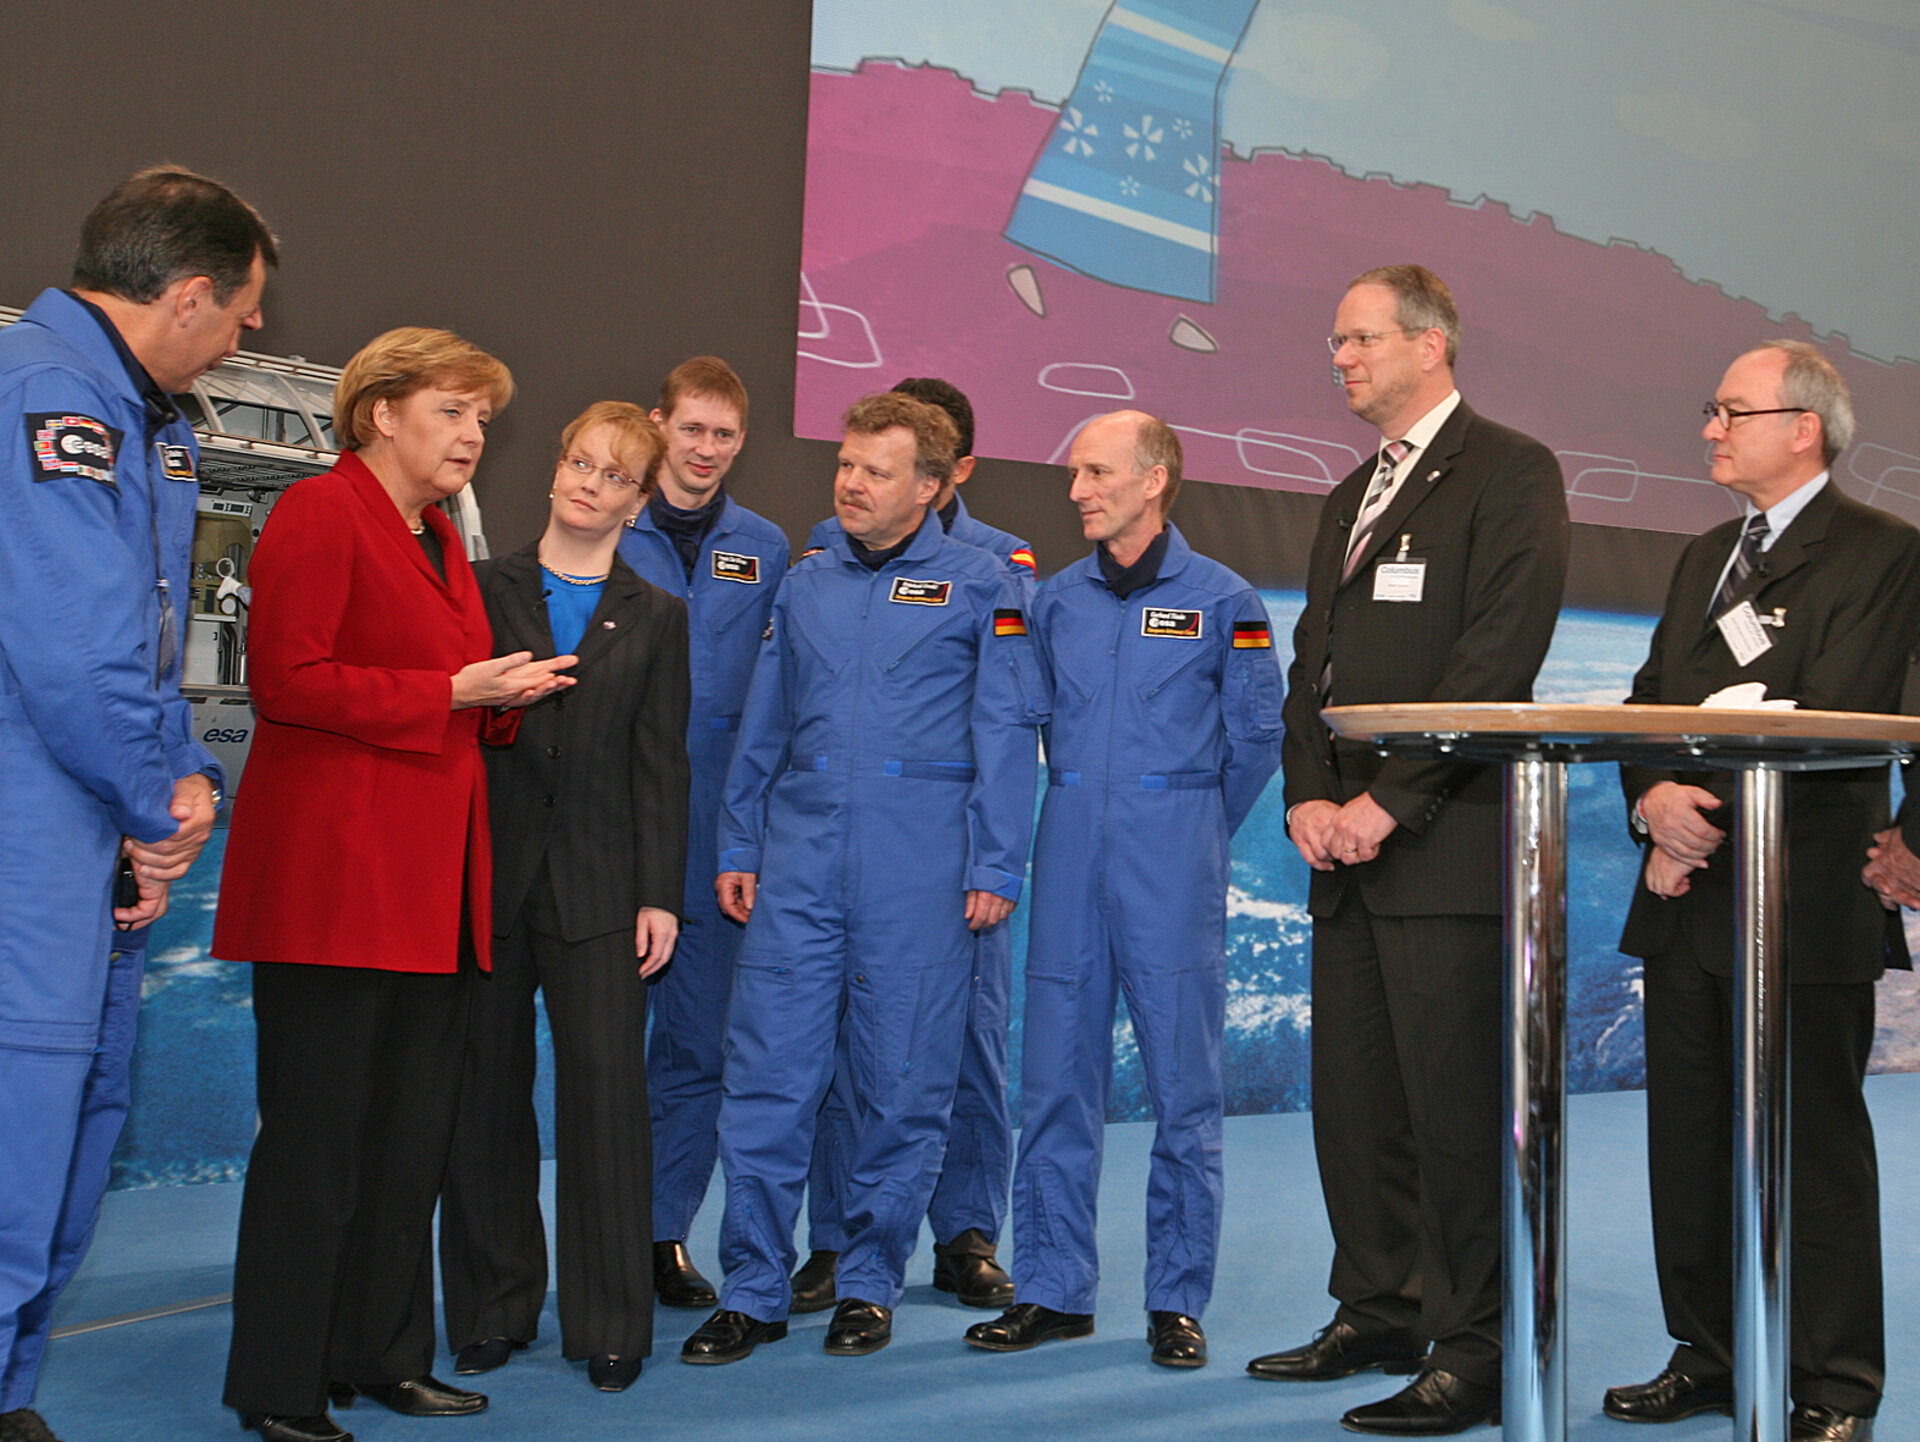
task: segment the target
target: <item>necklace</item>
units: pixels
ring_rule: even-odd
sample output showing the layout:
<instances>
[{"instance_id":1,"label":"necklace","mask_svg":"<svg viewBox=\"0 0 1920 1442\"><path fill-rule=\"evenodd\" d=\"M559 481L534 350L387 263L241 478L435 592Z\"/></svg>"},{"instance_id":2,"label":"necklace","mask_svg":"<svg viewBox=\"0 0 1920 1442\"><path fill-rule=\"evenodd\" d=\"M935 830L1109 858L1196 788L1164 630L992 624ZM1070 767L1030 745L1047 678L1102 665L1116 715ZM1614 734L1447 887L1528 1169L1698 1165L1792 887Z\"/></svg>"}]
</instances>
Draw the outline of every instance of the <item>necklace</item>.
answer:
<instances>
[{"instance_id":1,"label":"necklace","mask_svg":"<svg viewBox=\"0 0 1920 1442\"><path fill-rule=\"evenodd\" d=\"M566 583L574 585L589 585L604 582L610 575L610 571L595 575L575 575L564 572L547 563L543 559L539 562L543 569Z\"/></svg>"}]
</instances>

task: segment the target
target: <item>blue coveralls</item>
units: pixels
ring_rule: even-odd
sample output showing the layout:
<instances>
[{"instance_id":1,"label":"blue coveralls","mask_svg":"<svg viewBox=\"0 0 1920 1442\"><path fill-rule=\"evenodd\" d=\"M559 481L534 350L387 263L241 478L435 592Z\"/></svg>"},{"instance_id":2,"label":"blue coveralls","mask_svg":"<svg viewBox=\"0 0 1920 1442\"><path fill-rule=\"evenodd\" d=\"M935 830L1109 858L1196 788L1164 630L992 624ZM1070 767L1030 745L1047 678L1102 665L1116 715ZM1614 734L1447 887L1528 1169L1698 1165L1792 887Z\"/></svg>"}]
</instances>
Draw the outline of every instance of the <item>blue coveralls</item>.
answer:
<instances>
[{"instance_id":1,"label":"blue coveralls","mask_svg":"<svg viewBox=\"0 0 1920 1442\"><path fill-rule=\"evenodd\" d=\"M783 531L726 496L688 577L672 538L655 525L650 508L643 508L620 544L620 556L645 580L687 601L689 607L691 692L687 745L691 766L687 864L683 918L672 964L651 990L652 1019L647 1058L653 1149L653 1236L660 1241L685 1240L710 1181L716 1159L725 1023L741 927L720 913L715 895L716 827L721 794L763 631L791 554Z\"/></svg>"},{"instance_id":2,"label":"blue coveralls","mask_svg":"<svg viewBox=\"0 0 1920 1442\"><path fill-rule=\"evenodd\" d=\"M1048 782L1036 842L1024 1018L1022 1139L1013 1188L1015 1297L1063 1312L1094 1313L1098 1274L1095 1214L1111 1069L1116 989L1125 996L1156 1121L1147 1195L1146 1308L1200 1317L1211 1294L1221 1218L1226 896L1230 838L1279 764L1283 684L1263 603L1243 579L1192 549L1172 526L1158 579L1123 601L1106 585L1095 554L1048 579L1035 600L1035 643L1053 709L1047 732Z\"/></svg>"},{"instance_id":3,"label":"blue coveralls","mask_svg":"<svg viewBox=\"0 0 1920 1442\"><path fill-rule=\"evenodd\" d=\"M974 935L975 956L960 1073L951 1112L947 1153L927 1211L936 1241L946 1243L974 1228L996 1243L1005 1218L1012 1157L1012 1126L1006 1086L1012 961L1011 919ZM843 1251L848 1242L842 1198L852 1147L852 1092L843 1057L821 1115L808 1186L810 1245L814 1250ZM973 518L956 491L952 519L945 527L950 539L984 550L1001 561L1017 588L1022 606L1030 606L1038 580L1034 554L1025 541ZM831 519L815 526L807 548L826 548L839 523Z\"/></svg>"},{"instance_id":4,"label":"blue coveralls","mask_svg":"<svg viewBox=\"0 0 1920 1442\"><path fill-rule=\"evenodd\" d=\"M844 1199L850 1240L840 1260L839 1295L894 1307L940 1163L961 1055L974 949L963 913L968 889L1017 899L1026 868L1036 770L1037 681L1018 592L998 559L950 539L930 516L903 553L873 572L856 560L838 528L826 550L797 562L779 594L759 660L721 813L720 870L757 873L758 895L735 972L720 1130L728 1197L721 1238L725 1307L768 1322L788 1315L795 1225L819 1111L832 1079L841 1025L855 1094L854 1146Z\"/></svg>"},{"instance_id":5,"label":"blue coveralls","mask_svg":"<svg viewBox=\"0 0 1920 1442\"><path fill-rule=\"evenodd\" d=\"M121 837L163 841L178 829L169 811L175 780L202 770L220 784L220 767L192 737L190 710L178 691L185 616L177 616L171 662L160 672L161 578L184 611L197 496L197 450L189 424L179 417L151 431L139 388L97 318L72 296L49 289L0 338L0 914L0 1264L0 1413L26 1407L33 1399L54 1301L79 1264L92 1233L128 1098L128 1072L139 1003L145 936L115 937L109 919L112 879Z\"/></svg>"}]
</instances>

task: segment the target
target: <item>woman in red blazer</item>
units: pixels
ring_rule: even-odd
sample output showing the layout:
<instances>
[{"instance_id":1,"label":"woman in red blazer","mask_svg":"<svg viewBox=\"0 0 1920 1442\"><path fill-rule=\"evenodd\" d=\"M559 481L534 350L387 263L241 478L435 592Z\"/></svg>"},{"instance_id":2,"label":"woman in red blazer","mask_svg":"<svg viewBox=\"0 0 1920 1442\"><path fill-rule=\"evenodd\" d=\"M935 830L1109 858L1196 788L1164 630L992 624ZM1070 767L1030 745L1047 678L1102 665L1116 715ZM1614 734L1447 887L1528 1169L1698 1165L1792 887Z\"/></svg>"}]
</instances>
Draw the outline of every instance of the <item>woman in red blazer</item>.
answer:
<instances>
[{"instance_id":1,"label":"woman in red blazer","mask_svg":"<svg viewBox=\"0 0 1920 1442\"><path fill-rule=\"evenodd\" d=\"M489 965L489 864L485 782L477 742L486 708L523 705L566 685L571 655L533 663L525 652L492 660L488 619L453 526L434 506L467 485L483 448L485 426L513 393L501 362L447 332L405 327L377 338L349 362L336 389L334 425L344 451L334 471L295 484L275 507L252 559L249 673L259 726L229 838L213 952L253 963L260 1128L252 1151L240 1223L226 1401L270 1442L344 1442L325 1406L364 1394L410 1416L479 1412L487 1401L429 1376L434 1344L429 1227L455 1113L466 1035L468 974Z\"/></svg>"}]
</instances>

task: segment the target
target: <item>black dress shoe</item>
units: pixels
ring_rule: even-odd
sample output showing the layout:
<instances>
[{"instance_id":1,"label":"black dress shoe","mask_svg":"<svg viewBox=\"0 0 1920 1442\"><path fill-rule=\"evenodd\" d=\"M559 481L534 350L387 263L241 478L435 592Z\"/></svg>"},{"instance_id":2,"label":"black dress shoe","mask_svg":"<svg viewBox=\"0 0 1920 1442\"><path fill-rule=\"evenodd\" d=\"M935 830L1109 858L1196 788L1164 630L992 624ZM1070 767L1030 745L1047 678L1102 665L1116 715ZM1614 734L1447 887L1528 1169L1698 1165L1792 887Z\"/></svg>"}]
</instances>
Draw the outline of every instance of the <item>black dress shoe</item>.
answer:
<instances>
[{"instance_id":1,"label":"black dress shoe","mask_svg":"<svg viewBox=\"0 0 1920 1442\"><path fill-rule=\"evenodd\" d=\"M37 1412L28 1407L0 1413L0 1442L59 1442L59 1440Z\"/></svg>"},{"instance_id":2,"label":"black dress shoe","mask_svg":"<svg viewBox=\"0 0 1920 1442\"><path fill-rule=\"evenodd\" d=\"M813 1250L806 1262L793 1274L790 1311L796 1313L811 1313L834 1307L836 1300L837 1251Z\"/></svg>"},{"instance_id":3,"label":"black dress shoe","mask_svg":"<svg viewBox=\"0 0 1920 1442\"><path fill-rule=\"evenodd\" d=\"M962 1305L979 1308L1003 1308L1012 1304L1015 1294L1014 1283L996 1260L994 1246L979 1229L968 1229L949 1243L935 1245L933 1284L936 1290L956 1295Z\"/></svg>"},{"instance_id":4,"label":"black dress shoe","mask_svg":"<svg viewBox=\"0 0 1920 1442\"><path fill-rule=\"evenodd\" d=\"M1614 1420L1648 1423L1670 1422L1706 1412L1732 1413L1734 1394L1730 1382L1708 1382L1697 1380L1668 1367L1647 1383L1609 1388L1603 1397L1603 1413Z\"/></svg>"},{"instance_id":5,"label":"black dress shoe","mask_svg":"<svg viewBox=\"0 0 1920 1442\"><path fill-rule=\"evenodd\" d=\"M714 1312L682 1345L681 1360L689 1364L710 1365L730 1363L748 1356L759 1343L779 1341L788 1335L787 1321L761 1322L742 1312L721 1309Z\"/></svg>"},{"instance_id":6,"label":"black dress shoe","mask_svg":"<svg viewBox=\"0 0 1920 1442\"><path fill-rule=\"evenodd\" d=\"M1438 1436L1462 1432L1481 1422L1499 1423L1500 1389L1475 1384L1442 1369L1428 1366L1402 1391L1380 1402L1354 1408L1343 1415L1340 1423L1350 1431L1385 1436Z\"/></svg>"},{"instance_id":7,"label":"black dress shoe","mask_svg":"<svg viewBox=\"0 0 1920 1442\"><path fill-rule=\"evenodd\" d=\"M1247 1373L1266 1380L1316 1381L1338 1379L1376 1366L1386 1374L1416 1373L1424 1363L1426 1349L1407 1331L1396 1329L1365 1333L1338 1319L1317 1333L1312 1342L1296 1348L1255 1357L1246 1366Z\"/></svg>"},{"instance_id":8,"label":"black dress shoe","mask_svg":"<svg viewBox=\"0 0 1920 1442\"><path fill-rule=\"evenodd\" d=\"M1800 1404L1795 1406L1791 1414L1789 1436L1796 1442L1845 1442L1871 1442L1873 1434L1873 1418L1850 1415L1828 1406Z\"/></svg>"},{"instance_id":9,"label":"black dress shoe","mask_svg":"<svg viewBox=\"0 0 1920 1442\"><path fill-rule=\"evenodd\" d=\"M280 1416L248 1413L241 1416L242 1429L258 1431L265 1442L353 1442L352 1434L343 1430L325 1413L306 1416ZM0 1433L5 1442L16 1442L14 1434ZM22 1436L18 1442L31 1442L30 1438Z\"/></svg>"},{"instance_id":10,"label":"black dress shoe","mask_svg":"<svg viewBox=\"0 0 1920 1442\"><path fill-rule=\"evenodd\" d=\"M828 1354L839 1356L859 1356L871 1354L885 1347L891 1340L892 1309L877 1304L850 1298L839 1302L826 1334L823 1347Z\"/></svg>"},{"instance_id":11,"label":"black dress shoe","mask_svg":"<svg viewBox=\"0 0 1920 1442\"><path fill-rule=\"evenodd\" d=\"M684 1241L656 1241L653 1245L654 1286L656 1299L661 1305L674 1308L701 1309L716 1306L717 1291L693 1264Z\"/></svg>"},{"instance_id":12,"label":"black dress shoe","mask_svg":"<svg viewBox=\"0 0 1920 1442\"><path fill-rule=\"evenodd\" d=\"M1158 1365L1180 1368L1198 1368L1206 1365L1208 1359L1205 1335L1197 1319L1176 1312L1156 1310L1149 1313L1148 1339L1152 1344L1151 1360Z\"/></svg>"},{"instance_id":13,"label":"black dress shoe","mask_svg":"<svg viewBox=\"0 0 1920 1442\"><path fill-rule=\"evenodd\" d=\"M638 1356L601 1355L590 1358L588 1362L588 1376L592 1385L600 1391L617 1393L626 1390L643 1372L643 1359Z\"/></svg>"},{"instance_id":14,"label":"black dress shoe","mask_svg":"<svg viewBox=\"0 0 1920 1442\"><path fill-rule=\"evenodd\" d=\"M964 1340L974 1347L997 1352L1026 1351L1048 1340L1077 1338L1092 1335L1095 1329L1093 1315L1060 1312L1032 1303L1016 1303L995 1320L977 1323L967 1329Z\"/></svg>"},{"instance_id":15,"label":"black dress shoe","mask_svg":"<svg viewBox=\"0 0 1920 1442\"><path fill-rule=\"evenodd\" d=\"M487 1338L462 1348L457 1352L455 1368L456 1375L474 1375L494 1370L508 1363L513 1352L523 1349L529 1344L502 1336Z\"/></svg>"},{"instance_id":16,"label":"black dress shoe","mask_svg":"<svg viewBox=\"0 0 1920 1442\"><path fill-rule=\"evenodd\" d=\"M489 1404L486 1395L444 1384L428 1374L396 1383L329 1384L333 1406L351 1408L356 1396L364 1396L400 1414L419 1417L471 1415L486 1410Z\"/></svg>"}]
</instances>

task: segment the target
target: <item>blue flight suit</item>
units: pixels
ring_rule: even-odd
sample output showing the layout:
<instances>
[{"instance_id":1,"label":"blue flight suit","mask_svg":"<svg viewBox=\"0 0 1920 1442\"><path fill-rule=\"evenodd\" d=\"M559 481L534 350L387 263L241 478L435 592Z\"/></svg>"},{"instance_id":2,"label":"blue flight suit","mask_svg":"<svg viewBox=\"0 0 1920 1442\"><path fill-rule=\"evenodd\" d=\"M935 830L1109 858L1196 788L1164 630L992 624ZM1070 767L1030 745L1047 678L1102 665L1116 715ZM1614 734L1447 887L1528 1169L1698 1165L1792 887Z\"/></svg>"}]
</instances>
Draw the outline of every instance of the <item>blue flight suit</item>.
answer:
<instances>
[{"instance_id":1,"label":"blue flight suit","mask_svg":"<svg viewBox=\"0 0 1920 1442\"><path fill-rule=\"evenodd\" d=\"M972 1228L996 1244L1006 1213L1012 1158L1012 1128L1006 1081L1011 998L1012 928L1010 919L974 935L975 955L960 1073L951 1112L947 1153L927 1211L936 1241L947 1243ZM852 1149L852 1092L843 1057L820 1119L807 1191L811 1248L839 1253L848 1243L842 1196ZM973 518L956 490L950 515L940 517L950 538L988 552L1000 560L1015 583L1023 607L1030 606L1038 580L1035 556L1025 541ZM837 519L820 521L808 539L808 548L826 548L838 526Z\"/></svg>"},{"instance_id":2,"label":"blue flight suit","mask_svg":"<svg viewBox=\"0 0 1920 1442\"><path fill-rule=\"evenodd\" d=\"M191 736L191 714L178 689L185 616L175 617L170 655L162 656L162 594L185 604L197 497L197 447L186 419L154 420L125 359L89 307L66 293L49 289L0 338L0 917L0 1296L0 1413L26 1407L33 1399L54 1301L84 1255L105 1189L111 1152L125 1114L145 936L116 937L110 925L111 888L121 838L162 841L178 830L169 811L175 780L203 771L220 785L220 766Z\"/></svg>"},{"instance_id":3,"label":"blue flight suit","mask_svg":"<svg viewBox=\"0 0 1920 1442\"><path fill-rule=\"evenodd\" d=\"M790 547L781 529L723 495L720 512L702 541L690 579L671 538L655 524L651 509L644 507L619 545L620 556L645 580L687 601L689 611L691 692L687 745L691 767L686 882L681 926L672 964L651 989L652 1022L647 1055L653 1154L653 1236L660 1241L685 1240L710 1181L716 1159L725 1023L741 927L719 913L714 884L720 798L763 631L789 564Z\"/></svg>"},{"instance_id":4,"label":"blue flight suit","mask_svg":"<svg viewBox=\"0 0 1920 1442\"><path fill-rule=\"evenodd\" d=\"M1201 1316L1212 1289L1221 1217L1226 898L1230 839L1279 765L1283 684L1263 603L1241 577L1193 551L1171 525L1157 580L1122 600L1106 585L1096 553L1047 580L1033 604L1035 644L1053 709L1047 731L1048 781L1036 842L1024 1013L1022 1139L1013 1188L1015 1297L1063 1312L1094 1313L1098 1273L1095 1214L1111 1069L1115 990L1125 997L1156 1119L1147 1198L1146 1308Z\"/></svg>"},{"instance_id":5,"label":"blue flight suit","mask_svg":"<svg viewBox=\"0 0 1920 1442\"><path fill-rule=\"evenodd\" d=\"M855 1095L854 1149L844 1194L850 1240L840 1259L839 1295L894 1307L944 1151L964 1035L974 948L964 915L968 889L1017 899L1025 874L1037 770L1037 681L1018 592L998 559L946 537L936 517L926 519L903 553L872 572L854 557L843 532L792 568L775 604L722 803L720 869L758 874L758 894L735 971L720 1131L728 1200L721 1233L722 1306L770 1322L788 1315L797 1218L818 1114L832 1080L841 1028Z\"/></svg>"}]
</instances>

